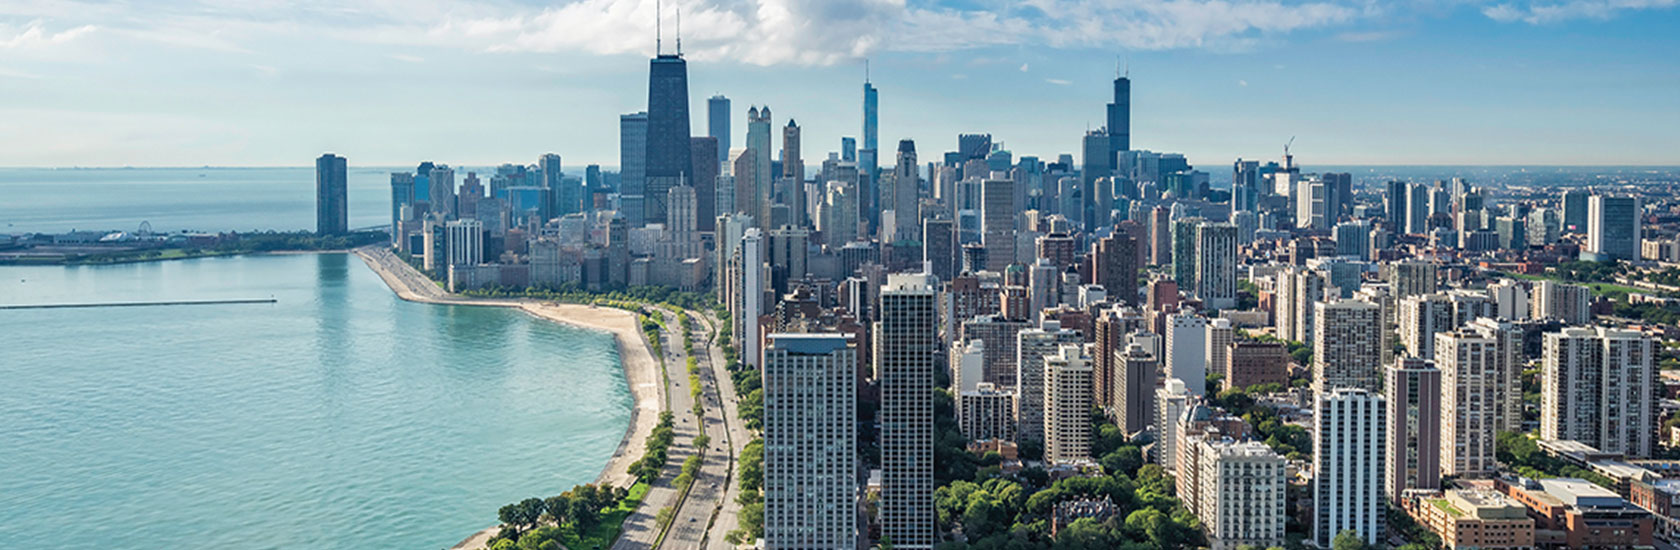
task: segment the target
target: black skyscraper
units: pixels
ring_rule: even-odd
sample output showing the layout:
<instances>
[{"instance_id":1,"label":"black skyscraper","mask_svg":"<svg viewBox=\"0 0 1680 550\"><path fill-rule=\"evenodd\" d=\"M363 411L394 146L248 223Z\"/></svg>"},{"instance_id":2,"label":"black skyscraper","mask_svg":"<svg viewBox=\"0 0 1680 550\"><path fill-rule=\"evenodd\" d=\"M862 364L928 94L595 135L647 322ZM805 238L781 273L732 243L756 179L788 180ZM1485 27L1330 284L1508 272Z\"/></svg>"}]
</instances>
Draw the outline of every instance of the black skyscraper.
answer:
<instances>
[{"instance_id":1,"label":"black skyscraper","mask_svg":"<svg viewBox=\"0 0 1680 550\"><path fill-rule=\"evenodd\" d=\"M1128 76L1119 76L1114 81L1114 102L1107 105L1107 127L1109 138L1109 149L1107 163L1111 170L1116 168L1117 152L1130 150L1129 126L1130 122L1130 82Z\"/></svg>"},{"instance_id":2,"label":"black skyscraper","mask_svg":"<svg viewBox=\"0 0 1680 550\"><path fill-rule=\"evenodd\" d=\"M648 125L645 172L645 220L663 220L666 216L666 201L669 189L692 177L689 106L686 63L680 55L661 54L651 61L648 103Z\"/></svg>"}]
</instances>

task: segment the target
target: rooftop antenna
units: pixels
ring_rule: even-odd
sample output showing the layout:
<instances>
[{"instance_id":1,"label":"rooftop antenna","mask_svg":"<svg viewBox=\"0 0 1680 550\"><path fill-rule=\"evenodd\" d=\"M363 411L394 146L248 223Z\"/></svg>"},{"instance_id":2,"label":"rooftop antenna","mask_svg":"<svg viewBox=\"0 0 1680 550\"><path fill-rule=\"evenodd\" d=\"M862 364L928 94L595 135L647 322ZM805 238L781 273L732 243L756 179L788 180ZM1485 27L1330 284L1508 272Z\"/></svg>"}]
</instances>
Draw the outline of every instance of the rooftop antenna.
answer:
<instances>
[{"instance_id":1,"label":"rooftop antenna","mask_svg":"<svg viewBox=\"0 0 1680 550\"><path fill-rule=\"evenodd\" d=\"M676 54L679 58L681 54L680 21L680 5L676 10Z\"/></svg>"},{"instance_id":2,"label":"rooftop antenna","mask_svg":"<svg viewBox=\"0 0 1680 550\"><path fill-rule=\"evenodd\" d=\"M661 13L661 4L659 0L656 0L656 9L655 13L656 25L656 57L662 54L662 48Z\"/></svg>"},{"instance_id":3,"label":"rooftop antenna","mask_svg":"<svg viewBox=\"0 0 1680 550\"><path fill-rule=\"evenodd\" d=\"M869 59L867 57L864 59L865 65L865 79L867 85L870 81Z\"/></svg>"}]
</instances>

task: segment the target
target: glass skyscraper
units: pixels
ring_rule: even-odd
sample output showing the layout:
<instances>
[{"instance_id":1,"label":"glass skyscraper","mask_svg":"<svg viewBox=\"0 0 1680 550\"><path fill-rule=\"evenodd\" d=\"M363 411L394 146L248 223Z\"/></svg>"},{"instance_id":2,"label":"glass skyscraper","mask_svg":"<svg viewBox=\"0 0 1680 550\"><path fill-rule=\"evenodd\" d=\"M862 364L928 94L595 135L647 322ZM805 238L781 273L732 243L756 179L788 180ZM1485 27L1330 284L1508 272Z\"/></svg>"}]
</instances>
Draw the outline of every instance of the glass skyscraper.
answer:
<instances>
[{"instance_id":1,"label":"glass skyscraper","mask_svg":"<svg viewBox=\"0 0 1680 550\"><path fill-rule=\"evenodd\" d=\"M730 121L731 101L725 96L719 94L708 98L708 135L717 139L717 157L719 163L727 162L728 153L731 147L731 125Z\"/></svg>"},{"instance_id":2,"label":"glass skyscraper","mask_svg":"<svg viewBox=\"0 0 1680 550\"><path fill-rule=\"evenodd\" d=\"M688 110L688 93L686 63L679 55L660 54L651 61L648 100L645 180L643 198L644 209L642 221L666 219L665 202L670 188L678 186L690 175L691 167L690 120Z\"/></svg>"}]
</instances>

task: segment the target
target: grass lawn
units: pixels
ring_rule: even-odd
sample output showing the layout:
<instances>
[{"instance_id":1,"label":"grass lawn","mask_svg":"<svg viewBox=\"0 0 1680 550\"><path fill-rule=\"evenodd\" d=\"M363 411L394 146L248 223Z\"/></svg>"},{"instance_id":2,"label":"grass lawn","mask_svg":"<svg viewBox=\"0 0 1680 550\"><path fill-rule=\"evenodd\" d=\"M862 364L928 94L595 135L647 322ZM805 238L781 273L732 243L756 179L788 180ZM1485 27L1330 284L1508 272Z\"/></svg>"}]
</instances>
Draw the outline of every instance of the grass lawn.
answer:
<instances>
[{"instance_id":1,"label":"grass lawn","mask_svg":"<svg viewBox=\"0 0 1680 550\"><path fill-rule=\"evenodd\" d=\"M563 540L566 547L571 550L594 550L610 548L621 532L625 521L632 512L638 508L651 487L645 482L638 482L629 488L626 498L619 502L617 507L603 513L601 520L594 528L585 533L580 534L568 528Z\"/></svg>"},{"instance_id":2,"label":"grass lawn","mask_svg":"<svg viewBox=\"0 0 1680 550\"><path fill-rule=\"evenodd\" d=\"M1595 296L1601 296L1613 293L1650 293L1651 291L1609 283L1597 282L1584 282L1570 281L1556 277L1508 272L1500 272L1505 275L1515 278L1534 281L1541 280L1550 280L1562 283L1587 286Z\"/></svg>"},{"instance_id":3,"label":"grass lawn","mask_svg":"<svg viewBox=\"0 0 1680 550\"><path fill-rule=\"evenodd\" d=\"M1455 517L1462 517L1464 513L1452 505L1445 499L1433 499L1429 501L1435 506L1445 511Z\"/></svg>"}]
</instances>

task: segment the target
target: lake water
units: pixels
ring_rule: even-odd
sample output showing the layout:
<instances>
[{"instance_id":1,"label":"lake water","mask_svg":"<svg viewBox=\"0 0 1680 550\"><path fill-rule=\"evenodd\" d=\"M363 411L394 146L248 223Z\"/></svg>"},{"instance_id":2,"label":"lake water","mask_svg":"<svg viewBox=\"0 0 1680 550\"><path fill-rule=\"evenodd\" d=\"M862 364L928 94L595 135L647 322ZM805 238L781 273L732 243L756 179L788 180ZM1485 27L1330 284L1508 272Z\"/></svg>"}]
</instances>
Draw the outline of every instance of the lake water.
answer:
<instances>
[{"instance_id":1,"label":"lake water","mask_svg":"<svg viewBox=\"0 0 1680 550\"><path fill-rule=\"evenodd\" d=\"M360 259L342 254L233 257L97 267L0 267L0 304L75 302L276 298L277 304L0 311L0 548L58 548L90 545L118 549L243 548L309 549L444 548L494 521L498 506L527 496L548 496L594 479L628 426L631 399L611 335L551 323L508 309L441 306L400 301Z\"/></svg>"}]
</instances>

